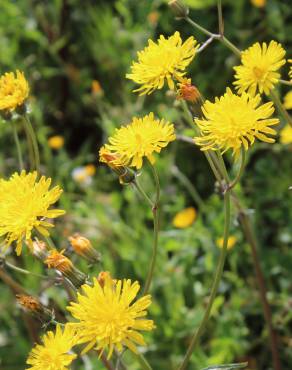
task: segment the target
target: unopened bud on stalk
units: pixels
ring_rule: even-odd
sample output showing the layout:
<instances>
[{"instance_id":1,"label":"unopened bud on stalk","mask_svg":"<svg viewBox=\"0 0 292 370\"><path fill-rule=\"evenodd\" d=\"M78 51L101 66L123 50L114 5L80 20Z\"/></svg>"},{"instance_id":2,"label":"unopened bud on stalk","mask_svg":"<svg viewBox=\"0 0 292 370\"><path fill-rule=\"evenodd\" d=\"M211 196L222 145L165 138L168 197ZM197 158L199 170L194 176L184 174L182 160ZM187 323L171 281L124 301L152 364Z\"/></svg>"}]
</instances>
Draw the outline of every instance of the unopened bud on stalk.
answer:
<instances>
[{"instance_id":1,"label":"unopened bud on stalk","mask_svg":"<svg viewBox=\"0 0 292 370\"><path fill-rule=\"evenodd\" d=\"M202 105L203 101L201 95L198 89L191 83L191 79L183 78L178 84L179 89L178 90L177 95L177 99L182 99L186 101L188 101L192 103L201 103Z\"/></svg>"},{"instance_id":2,"label":"unopened bud on stalk","mask_svg":"<svg viewBox=\"0 0 292 370\"><path fill-rule=\"evenodd\" d=\"M180 0L172 0L168 2L168 5L172 10L175 15L178 19L187 17L189 13L189 8Z\"/></svg>"},{"instance_id":3,"label":"unopened bud on stalk","mask_svg":"<svg viewBox=\"0 0 292 370\"><path fill-rule=\"evenodd\" d=\"M100 149L99 154L99 160L104 163L105 163L119 176L119 180L122 185L124 185L132 183L135 179L135 172L130 169L124 165L123 164L118 156L118 155L112 153L104 146Z\"/></svg>"},{"instance_id":4,"label":"unopened bud on stalk","mask_svg":"<svg viewBox=\"0 0 292 370\"><path fill-rule=\"evenodd\" d=\"M78 233L73 234L75 235L69 237L68 239L72 247L76 254L77 254L88 260L88 261L92 263L99 262L101 258L100 254L93 248L91 242L86 238Z\"/></svg>"},{"instance_id":5,"label":"unopened bud on stalk","mask_svg":"<svg viewBox=\"0 0 292 370\"><path fill-rule=\"evenodd\" d=\"M54 269L58 271L65 277L72 282L73 285L77 288L78 288L86 282L86 275L76 268L71 261L67 257L63 255L64 251L59 252L56 250L51 250L48 255L45 261L44 261L50 269Z\"/></svg>"},{"instance_id":6,"label":"unopened bud on stalk","mask_svg":"<svg viewBox=\"0 0 292 370\"><path fill-rule=\"evenodd\" d=\"M51 311L43 305L41 303L38 299L32 296L20 294L15 296L17 297L16 298L18 303L24 311L30 314L35 317L40 321L43 323L46 323L50 321L53 317L54 316L52 311Z\"/></svg>"},{"instance_id":7,"label":"unopened bud on stalk","mask_svg":"<svg viewBox=\"0 0 292 370\"><path fill-rule=\"evenodd\" d=\"M107 280L112 280L114 284L114 281L111 276L110 272L106 271L101 271L98 276L97 281L98 279L98 282L102 288L104 287L106 279Z\"/></svg>"}]
</instances>

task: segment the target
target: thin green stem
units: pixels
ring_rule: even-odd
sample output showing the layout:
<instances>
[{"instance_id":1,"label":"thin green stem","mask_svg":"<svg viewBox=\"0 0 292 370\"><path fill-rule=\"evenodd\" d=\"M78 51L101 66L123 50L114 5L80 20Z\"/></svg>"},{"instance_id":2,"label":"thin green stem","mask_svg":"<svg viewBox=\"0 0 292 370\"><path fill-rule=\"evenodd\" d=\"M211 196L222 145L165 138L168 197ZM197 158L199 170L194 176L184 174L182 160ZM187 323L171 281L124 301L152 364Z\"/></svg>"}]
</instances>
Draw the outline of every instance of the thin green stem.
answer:
<instances>
[{"instance_id":1,"label":"thin green stem","mask_svg":"<svg viewBox=\"0 0 292 370\"><path fill-rule=\"evenodd\" d=\"M150 206L152 209L154 205L154 204L152 200L150 198L146 193L140 184L137 178L135 178L135 179L132 183L133 185L144 199L145 199Z\"/></svg>"},{"instance_id":2,"label":"thin green stem","mask_svg":"<svg viewBox=\"0 0 292 370\"><path fill-rule=\"evenodd\" d=\"M195 22L191 19L191 18L188 17L184 18L184 19L195 28L199 30L203 33L211 37L218 36L215 38L219 38L219 35L215 35L211 32L206 29Z\"/></svg>"},{"instance_id":3,"label":"thin green stem","mask_svg":"<svg viewBox=\"0 0 292 370\"><path fill-rule=\"evenodd\" d=\"M17 130L16 123L12 121L11 122L11 123L13 131L14 140L16 145L18 158L19 168L21 172L24 169L22 153L20 144Z\"/></svg>"},{"instance_id":4,"label":"thin green stem","mask_svg":"<svg viewBox=\"0 0 292 370\"><path fill-rule=\"evenodd\" d=\"M139 353L135 356L137 356L137 361L138 359L140 366L141 364L141 370L152 370L152 367L151 366L146 359L141 353Z\"/></svg>"},{"instance_id":5,"label":"thin green stem","mask_svg":"<svg viewBox=\"0 0 292 370\"><path fill-rule=\"evenodd\" d=\"M239 170L234 180L230 183L229 188L230 189L232 189L239 181L240 180L244 170L245 166L245 150L243 146L241 148L241 161Z\"/></svg>"},{"instance_id":6,"label":"thin green stem","mask_svg":"<svg viewBox=\"0 0 292 370\"><path fill-rule=\"evenodd\" d=\"M38 145L36 136L28 115L24 113L23 118L24 118L27 129L27 131L30 137L33 149L34 155L35 166L35 170L38 172L40 172L40 159Z\"/></svg>"},{"instance_id":7,"label":"thin green stem","mask_svg":"<svg viewBox=\"0 0 292 370\"><path fill-rule=\"evenodd\" d=\"M272 90L270 92L271 101L272 100L280 113L290 126L292 126L292 119L288 112L287 111L282 104L277 94Z\"/></svg>"},{"instance_id":8,"label":"thin green stem","mask_svg":"<svg viewBox=\"0 0 292 370\"><path fill-rule=\"evenodd\" d=\"M178 370L184 370L187 366L192 354L195 347L201 335L205 329L210 316L214 301L216 297L218 289L223 273L224 266L227 252L227 247L229 234L231 213L230 215L230 194L228 190L224 193L224 212L225 216L224 233L224 238L223 247L221 251L215 275L212 286L209 300L202 320L198 328L193 335L182 364L179 366Z\"/></svg>"},{"instance_id":9,"label":"thin green stem","mask_svg":"<svg viewBox=\"0 0 292 370\"><path fill-rule=\"evenodd\" d=\"M175 177L180 181L182 185L184 185L195 202L201 210L203 210L205 206L204 203L197 190L193 184L188 178L185 174L183 174L177 166L173 166L172 168L172 172Z\"/></svg>"},{"instance_id":10,"label":"thin green stem","mask_svg":"<svg viewBox=\"0 0 292 370\"><path fill-rule=\"evenodd\" d=\"M222 43L228 48L237 56L240 58L241 58L241 53L240 49L239 49L224 36L223 36L218 40Z\"/></svg>"},{"instance_id":11,"label":"thin green stem","mask_svg":"<svg viewBox=\"0 0 292 370\"><path fill-rule=\"evenodd\" d=\"M222 1L220 0L218 0L217 4L218 14L218 23L219 29L219 33L223 38L224 32L224 25L222 11Z\"/></svg>"},{"instance_id":12,"label":"thin green stem","mask_svg":"<svg viewBox=\"0 0 292 370\"><path fill-rule=\"evenodd\" d=\"M9 268L15 271L26 275L30 275L45 279L49 278L48 277L44 275L39 274L31 272L25 269L20 268L16 266L5 260L4 259L4 264Z\"/></svg>"},{"instance_id":13,"label":"thin green stem","mask_svg":"<svg viewBox=\"0 0 292 370\"><path fill-rule=\"evenodd\" d=\"M292 86L292 81L290 81L279 79L279 83L284 84L282 85Z\"/></svg>"},{"instance_id":14,"label":"thin green stem","mask_svg":"<svg viewBox=\"0 0 292 370\"><path fill-rule=\"evenodd\" d=\"M160 187L159 178L156 170L154 166L149 162L153 175L155 182L156 193L156 197L155 202L152 208L154 230L153 228L154 234L153 249L150 264L149 270L147 276L143 293L143 296L147 294L150 288L153 276L156 263L158 248L159 223L159 210L160 204L159 206L160 196Z\"/></svg>"}]
</instances>

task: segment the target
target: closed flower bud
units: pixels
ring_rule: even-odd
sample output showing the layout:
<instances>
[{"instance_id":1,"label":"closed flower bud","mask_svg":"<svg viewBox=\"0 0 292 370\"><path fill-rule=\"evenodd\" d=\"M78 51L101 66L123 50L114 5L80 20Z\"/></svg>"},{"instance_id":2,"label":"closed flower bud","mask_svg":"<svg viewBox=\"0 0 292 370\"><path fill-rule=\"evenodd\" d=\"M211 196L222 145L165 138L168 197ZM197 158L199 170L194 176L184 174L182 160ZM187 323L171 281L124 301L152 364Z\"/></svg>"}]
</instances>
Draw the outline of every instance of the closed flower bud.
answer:
<instances>
[{"instance_id":1,"label":"closed flower bud","mask_svg":"<svg viewBox=\"0 0 292 370\"><path fill-rule=\"evenodd\" d=\"M110 272L106 271L101 271L98 276L97 280L98 282L102 288L104 287L105 283L107 280L111 280L114 284L114 281L111 276Z\"/></svg>"},{"instance_id":2,"label":"closed flower bud","mask_svg":"<svg viewBox=\"0 0 292 370\"><path fill-rule=\"evenodd\" d=\"M37 258L42 261L44 261L47 257L48 253L47 246L45 242L41 241L36 238L32 243L33 244L28 244L27 242L27 245L32 254Z\"/></svg>"},{"instance_id":3,"label":"closed flower bud","mask_svg":"<svg viewBox=\"0 0 292 370\"><path fill-rule=\"evenodd\" d=\"M201 104L203 103L201 95L198 89L191 83L191 79L183 78L179 84L178 82L178 88L179 86L177 97L178 99L182 99L189 102L194 103L200 102Z\"/></svg>"},{"instance_id":4,"label":"closed flower bud","mask_svg":"<svg viewBox=\"0 0 292 370\"><path fill-rule=\"evenodd\" d=\"M101 261L100 260L100 255L92 246L91 242L86 238L78 233L73 234L75 235L69 237L68 239L75 253L83 257L92 263Z\"/></svg>"},{"instance_id":5,"label":"closed flower bud","mask_svg":"<svg viewBox=\"0 0 292 370\"><path fill-rule=\"evenodd\" d=\"M189 11L188 7L185 6L181 0L172 0L168 2L168 6L170 7L177 18L184 18L188 16L189 12Z\"/></svg>"},{"instance_id":6,"label":"closed flower bud","mask_svg":"<svg viewBox=\"0 0 292 370\"><path fill-rule=\"evenodd\" d=\"M86 275L84 274L76 268L70 260L70 259L63 255L64 251L59 252L56 250L51 250L48 256L44 262L47 264L48 268L57 270L58 271L65 277L77 288L78 288L85 283L86 279Z\"/></svg>"},{"instance_id":7,"label":"closed flower bud","mask_svg":"<svg viewBox=\"0 0 292 370\"><path fill-rule=\"evenodd\" d=\"M43 305L41 303L38 299L32 296L20 294L15 296L18 303L24 311L30 314L35 317L40 321L43 323L46 323L50 321L53 317L53 312L48 309Z\"/></svg>"}]
</instances>

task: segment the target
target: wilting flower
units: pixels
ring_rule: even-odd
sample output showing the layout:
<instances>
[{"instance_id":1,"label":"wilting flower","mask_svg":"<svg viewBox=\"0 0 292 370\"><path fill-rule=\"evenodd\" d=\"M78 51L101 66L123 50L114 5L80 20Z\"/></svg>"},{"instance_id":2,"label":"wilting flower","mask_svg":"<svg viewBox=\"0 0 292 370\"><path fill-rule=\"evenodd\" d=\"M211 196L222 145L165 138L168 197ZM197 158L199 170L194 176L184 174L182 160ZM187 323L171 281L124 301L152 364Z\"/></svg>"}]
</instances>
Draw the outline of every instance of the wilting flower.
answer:
<instances>
[{"instance_id":1,"label":"wilting flower","mask_svg":"<svg viewBox=\"0 0 292 370\"><path fill-rule=\"evenodd\" d=\"M100 261L100 255L93 247L90 241L86 238L78 233L73 234L75 235L69 237L68 239L75 253L83 257L89 261L92 262Z\"/></svg>"},{"instance_id":2,"label":"wilting flower","mask_svg":"<svg viewBox=\"0 0 292 370\"><path fill-rule=\"evenodd\" d=\"M282 130L281 128L280 135L280 142L283 144L292 144L292 128L288 123Z\"/></svg>"},{"instance_id":3,"label":"wilting flower","mask_svg":"<svg viewBox=\"0 0 292 370\"><path fill-rule=\"evenodd\" d=\"M152 93L155 89L160 89L163 87L166 79L169 88L173 90L175 85L173 80L180 80L185 74L185 70L195 56L196 51L199 46L194 38L190 37L183 43L181 38L179 32L175 32L174 34L166 39L162 34L156 43L151 40L148 40L148 46L138 53L138 62L133 62L131 68L131 73L126 75L127 78L132 80L136 83L142 85L141 87L134 91L140 92L140 95L148 94Z\"/></svg>"},{"instance_id":4,"label":"wilting flower","mask_svg":"<svg viewBox=\"0 0 292 370\"><path fill-rule=\"evenodd\" d=\"M42 338L42 344L37 344L31 351L29 355L26 363L31 366L27 370L67 370L72 362L77 356L71 352L72 347L76 345L77 337L75 329L69 325L65 325L65 329L61 329L61 325L57 325L55 333L51 331L47 332Z\"/></svg>"},{"instance_id":5,"label":"wilting flower","mask_svg":"<svg viewBox=\"0 0 292 370\"><path fill-rule=\"evenodd\" d=\"M49 252L49 253L45 261L44 261L50 269L54 269L58 271L63 274L66 278L70 280L74 286L78 288L83 284L85 283L86 279L86 275L84 274L76 268L73 264L70 259L63 255L64 251L64 250L60 251L60 252L54 249Z\"/></svg>"},{"instance_id":6,"label":"wilting flower","mask_svg":"<svg viewBox=\"0 0 292 370\"><path fill-rule=\"evenodd\" d=\"M202 99L199 90L191 83L191 79L183 78L179 84L178 82L178 86L177 99L181 99L194 103Z\"/></svg>"},{"instance_id":7,"label":"wilting flower","mask_svg":"<svg viewBox=\"0 0 292 370\"><path fill-rule=\"evenodd\" d=\"M44 306L42 304L38 299L32 296L30 296L21 294L16 296L17 301L23 310L29 313L33 316L40 320L42 322L49 322L53 316L53 313L48 309Z\"/></svg>"},{"instance_id":8,"label":"wilting flower","mask_svg":"<svg viewBox=\"0 0 292 370\"><path fill-rule=\"evenodd\" d=\"M61 149L64 145L64 137L59 135L54 135L56 136L53 136L48 139L48 143L49 147L56 150Z\"/></svg>"},{"instance_id":9,"label":"wilting flower","mask_svg":"<svg viewBox=\"0 0 292 370\"><path fill-rule=\"evenodd\" d=\"M237 239L236 237L231 235L231 236L228 237L227 244L227 250L228 250L232 249L235 245L237 241ZM216 240L216 245L220 248L222 249L224 244L224 238L221 237Z\"/></svg>"},{"instance_id":10,"label":"wilting flower","mask_svg":"<svg viewBox=\"0 0 292 370\"><path fill-rule=\"evenodd\" d=\"M196 212L195 208L191 207L188 207L177 213L173 219L173 221L172 222L175 227L180 228L186 228L192 225L196 218Z\"/></svg>"},{"instance_id":11,"label":"wilting flower","mask_svg":"<svg viewBox=\"0 0 292 370\"><path fill-rule=\"evenodd\" d=\"M137 352L136 344L145 345L144 337L138 332L139 330L148 331L154 329L154 324L152 320L147 320L143 318L147 314L146 310L151 303L151 296L147 295L133 302L140 288L139 282L132 283L131 280L121 280L113 281L109 276L105 277L102 286L96 278L92 286L86 285L82 286L83 293L78 293L77 302L71 302L69 307L67 308L71 313L79 322L70 324L75 328L80 337L79 343L88 343L83 352L86 352L94 347L103 352L106 348L108 351L108 359L112 354L115 347L120 352L124 346L129 348L132 352Z\"/></svg>"},{"instance_id":12,"label":"wilting flower","mask_svg":"<svg viewBox=\"0 0 292 370\"><path fill-rule=\"evenodd\" d=\"M116 130L113 136L109 138L109 144L105 144L105 149L118 158L118 163L126 166L135 167L139 170L142 166L143 162L143 157L146 157L152 164L156 161L153 155L154 152L160 153L161 149L167 146L171 141L175 140L174 127L172 124L163 120L155 120L152 112L149 115L139 118L134 117L132 122L128 125Z\"/></svg>"},{"instance_id":13,"label":"wilting flower","mask_svg":"<svg viewBox=\"0 0 292 370\"><path fill-rule=\"evenodd\" d=\"M284 102L283 104L286 109L292 109L292 90L288 92L284 97Z\"/></svg>"},{"instance_id":14,"label":"wilting flower","mask_svg":"<svg viewBox=\"0 0 292 370\"><path fill-rule=\"evenodd\" d=\"M23 170L20 174L14 173L9 180L0 179L0 236L6 235L6 243L8 247L13 241L17 241L16 253L20 255L22 248L22 241L25 240L28 244L32 245L31 235L34 228L45 236L49 235L48 229L54 225L46 221L46 218L55 218L65 213L65 211L57 209L49 209L49 207L57 201L62 193L62 189L57 186L49 190L51 183L51 179L43 176L37 181L38 172L27 173Z\"/></svg>"},{"instance_id":15,"label":"wilting flower","mask_svg":"<svg viewBox=\"0 0 292 370\"><path fill-rule=\"evenodd\" d=\"M0 77L0 110L11 111L15 110L17 107L21 107L25 102L28 96L29 92L29 86L24 76L23 72L17 70L15 74L11 72L6 73Z\"/></svg>"},{"instance_id":16,"label":"wilting flower","mask_svg":"<svg viewBox=\"0 0 292 370\"><path fill-rule=\"evenodd\" d=\"M261 45L257 42L249 48L242 52L241 60L242 64L239 66L234 67L236 72L235 77L237 81L233 82L240 94L245 91L252 95L256 94L257 88L260 93L264 93L268 95L275 85L279 81L280 75L277 71L286 63L284 57L286 53L280 44L272 40L268 46L265 42Z\"/></svg>"},{"instance_id":17,"label":"wilting flower","mask_svg":"<svg viewBox=\"0 0 292 370\"><path fill-rule=\"evenodd\" d=\"M221 150L223 153L229 149L233 149L233 154L238 155L242 145L246 151L249 147L257 139L272 144L275 140L266 135L276 135L276 130L269 127L278 124L280 120L269 118L274 112L273 103L270 102L265 104L259 105L261 100L259 95L253 97L245 93L241 95L236 95L228 88L226 93L219 98L215 98L215 102L206 101L202 108L205 119L194 119L200 130L202 136L194 139L196 144L202 146L201 150Z\"/></svg>"}]
</instances>

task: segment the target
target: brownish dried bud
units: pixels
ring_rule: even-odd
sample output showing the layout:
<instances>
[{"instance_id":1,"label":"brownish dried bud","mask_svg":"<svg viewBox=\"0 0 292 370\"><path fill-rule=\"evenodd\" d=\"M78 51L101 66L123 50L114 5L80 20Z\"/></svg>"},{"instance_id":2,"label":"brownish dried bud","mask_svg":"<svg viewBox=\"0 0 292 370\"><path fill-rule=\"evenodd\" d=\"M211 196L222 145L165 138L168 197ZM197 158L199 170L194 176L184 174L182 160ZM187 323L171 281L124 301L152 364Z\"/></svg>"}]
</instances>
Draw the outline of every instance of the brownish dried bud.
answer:
<instances>
[{"instance_id":1,"label":"brownish dried bud","mask_svg":"<svg viewBox=\"0 0 292 370\"><path fill-rule=\"evenodd\" d=\"M41 302L36 298L32 296L20 294L15 296L18 303L24 311L32 315L42 322L44 322L42 323L48 322L53 318L53 314L52 311L51 311L41 304Z\"/></svg>"},{"instance_id":2,"label":"brownish dried bud","mask_svg":"<svg viewBox=\"0 0 292 370\"><path fill-rule=\"evenodd\" d=\"M178 19L187 17L189 13L189 8L180 0L172 0L168 2L168 6L172 9L173 12Z\"/></svg>"},{"instance_id":3,"label":"brownish dried bud","mask_svg":"<svg viewBox=\"0 0 292 370\"><path fill-rule=\"evenodd\" d=\"M77 254L88 260L89 262L93 263L95 262L99 262L101 258L100 254L94 249L91 243L87 238L83 236L78 233L73 234L75 235L69 237L68 239L72 247L76 254Z\"/></svg>"},{"instance_id":4,"label":"brownish dried bud","mask_svg":"<svg viewBox=\"0 0 292 370\"><path fill-rule=\"evenodd\" d=\"M48 252L46 243L37 239L35 239L32 244L33 245L28 245L29 249L34 256L40 260L44 261L47 258Z\"/></svg>"},{"instance_id":5,"label":"brownish dried bud","mask_svg":"<svg viewBox=\"0 0 292 370\"><path fill-rule=\"evenodd\" d=\"M178 87L179 87L177 95L177 99L182 99L189 102L194 103L202 102L202 98L200 93L198 89L191 83L191 79L184 78L179 84L178 82Z\"/></svg>"},{"instance_id":6,"label":"brownish dried bud","mask_svg":"<svg viewBox=\"0 0 292 370\"><path fill-rule=\"evenodd\" d=\"M101 271L99 274L97 279L99 283L102 288L104 287L106 279L107 280L111 280L113 283L114 285L114 281L111 276L110 272L106 271Z\"/></svg>"}]
</instances>

